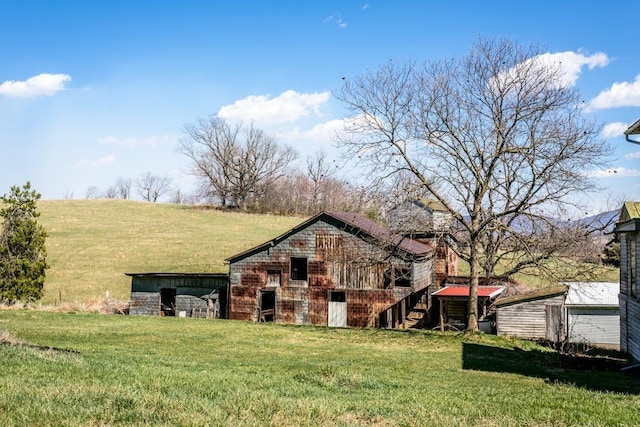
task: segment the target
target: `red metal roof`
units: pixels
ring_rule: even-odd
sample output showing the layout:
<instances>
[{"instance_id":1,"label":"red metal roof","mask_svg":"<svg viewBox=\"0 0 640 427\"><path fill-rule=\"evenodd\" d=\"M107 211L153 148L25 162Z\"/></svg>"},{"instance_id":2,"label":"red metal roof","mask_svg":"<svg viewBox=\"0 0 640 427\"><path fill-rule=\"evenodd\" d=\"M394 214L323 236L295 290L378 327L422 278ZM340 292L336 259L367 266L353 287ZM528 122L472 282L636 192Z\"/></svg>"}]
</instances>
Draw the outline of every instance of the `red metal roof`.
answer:
<instances>
[{"instance_id":1,"label":"red metal roof","mask_svg":"<svg viewBox=\"0 0 640 427\"><path fill-rule=\"evenodd\" d=\"M469 297L469 286L445 286L445 287L437 291L432 294L433 296L444 297ZM505 290L505 286L478 286L478 297L483 297L494 298Z\"/></svg>"}]
</instances>

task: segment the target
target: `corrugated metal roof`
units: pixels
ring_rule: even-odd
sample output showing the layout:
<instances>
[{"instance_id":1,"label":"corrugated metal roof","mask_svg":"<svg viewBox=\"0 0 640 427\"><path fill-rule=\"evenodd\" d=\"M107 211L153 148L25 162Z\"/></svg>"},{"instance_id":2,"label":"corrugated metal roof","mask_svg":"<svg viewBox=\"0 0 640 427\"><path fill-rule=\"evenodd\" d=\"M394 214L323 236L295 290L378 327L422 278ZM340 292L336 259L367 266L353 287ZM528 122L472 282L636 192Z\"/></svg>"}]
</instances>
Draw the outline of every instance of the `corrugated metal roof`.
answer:
<instances>
[{"instance_id":1,"label":"corrugated metal roof","mask_svg":"<svg viewBox=\"0 0 640 427\"><path fill-rule=\"evenodd\" d=\"M565 305L570 306L607 306L616 307L620 304L618 298L620 286L618 282L570 282L565 284L569 287L565 301Z\"/></svg>"},{"instance_id":2,"label":"corrugated metal roof","mask_svg":"<svg viewBox=\"0 0 640 427\"><path fill-rule=\"evenodd\" d=\"M443 297L469 297L469 286L445 286L445 287L431 294L434 296ZM500 294L506 289L502 286L478 286L478 297L485 297L494 298Z\"/></svg>"}]
</instances>

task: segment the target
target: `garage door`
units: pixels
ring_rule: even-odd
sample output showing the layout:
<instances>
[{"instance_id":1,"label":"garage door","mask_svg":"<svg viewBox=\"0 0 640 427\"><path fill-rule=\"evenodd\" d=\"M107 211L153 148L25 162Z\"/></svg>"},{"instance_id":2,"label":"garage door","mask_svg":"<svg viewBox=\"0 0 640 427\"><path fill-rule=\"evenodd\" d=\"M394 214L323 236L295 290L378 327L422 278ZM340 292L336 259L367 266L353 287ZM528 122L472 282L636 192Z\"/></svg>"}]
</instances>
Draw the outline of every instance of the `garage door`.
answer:
<instances>
[{"instance_id":1,"label":"garage door","mask_svg":"<svg viewBox=\"0 0 640 427\"><path fill-rule=\"evenodd\" d=\"M585 309L569 308L567 322L569 342L587 342L597 344L619 345L620 339L620 318L618 309Z\"/></svg>"}]
</instances>

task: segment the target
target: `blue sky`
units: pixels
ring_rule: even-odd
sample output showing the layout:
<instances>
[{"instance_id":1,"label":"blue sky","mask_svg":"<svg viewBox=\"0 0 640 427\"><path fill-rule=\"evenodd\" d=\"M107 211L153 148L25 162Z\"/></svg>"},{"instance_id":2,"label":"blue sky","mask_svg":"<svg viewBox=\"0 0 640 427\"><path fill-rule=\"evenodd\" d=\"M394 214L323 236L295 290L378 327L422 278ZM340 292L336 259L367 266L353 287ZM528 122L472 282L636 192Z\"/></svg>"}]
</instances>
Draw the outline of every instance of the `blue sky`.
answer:
<instances>
[{"instance_id":1,"label":"blue sky","mask_svg":"<svg viewBox=\"0 0 640 427\"><path fill-rule=\"evenodd\" d=\"M189 160L175 150L185 124L213 115L255 124L298 150L302 158L324 148L330 155L338 155L330 140L345 114L343 107L330 93L340 87L343 77L355 76L390 59L426 61L464 55L478 36L511 38L524 45L539 44L566 63L573 83L581 90L589 113L605 125L603 135L615 148L612 167L597 176L606 191L593 197L593 211L601 209L609 197L640 200L640 146L625 142L622 132L640 116L640 65L638 25L633 23L636 7L633 2L535 1L266 1L71 1L0 0L0 151L3 160L0 169L0 193L6 193L10 186L30 180L45 199L84 198L88 187L108 188L119 178L135 178L145 171L168 176L186 192L192 191L193 181L187 174Z\"/></svg>"}]
</instances>

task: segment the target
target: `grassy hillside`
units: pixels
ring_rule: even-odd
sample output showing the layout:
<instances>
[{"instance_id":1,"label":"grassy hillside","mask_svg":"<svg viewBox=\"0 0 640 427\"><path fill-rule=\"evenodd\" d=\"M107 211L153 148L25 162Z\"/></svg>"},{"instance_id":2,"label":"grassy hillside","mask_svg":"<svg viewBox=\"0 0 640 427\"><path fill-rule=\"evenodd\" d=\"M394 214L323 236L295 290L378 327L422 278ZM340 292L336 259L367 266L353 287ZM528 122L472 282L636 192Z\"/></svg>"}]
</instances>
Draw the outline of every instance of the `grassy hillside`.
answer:
<instances>
[{"instance_id":1,"label":"grassy hillside","mask_svg":"<svg viewBox=\"0 0 640 427\"><path fill-rule=\"evenodd\" d=\"M118 200L61 200L40 202L41 222L50 234L47 240L48 260L51 266L47 273L43 304L80 303L103 301L108 290L112 299L128 301L130 294L130 279L124 272L228 272L224 259L276 236L304 220L298 218L196 209L187 206ZM598 268L594 279L608 281L618 280L618 269ZM542 278L535 275L519 275L515 278L536 287L550 284ZM460 274L468 274L468 267L461 263Z\"/></svg>"},{"instance_id":2,"label":"grassy hillside","mask_svg":"<svg viewBox=\"0 0 640 427\"><path fill-rule=\"evenodd\" d=\"M0 310L0 342L24 345L0 345L0 408L4 425L118 425L359 426L569 426L640 425L640 383L632 375L618 372L618 359L609 359L611 371L581 369L556 353L527 342L491 336L363 329L336 329L215 320L57 313L27 310Z\"/></svg>"},{"instance_id":3,"label":"grassy hillside","mask_svg":"<svg viewBox=\"0 0 640 427\"><path fill-rule=\"evenodd\" d=\"M278 235L303 220L302 219L267 215L252 215L212 210L200 210L178 205L149 203L118 200L64 200L62 201L40 201L41 222L50 234L46 243L50 268L47 273L43 303L78 302L104 299L107 291L113 299L129 300L130 278L125 276L124 272L226 272L224 259Z\"/></svg>"}]
</instances>

